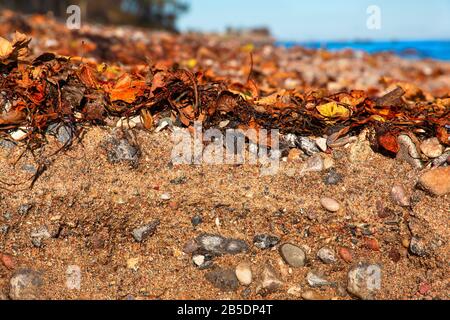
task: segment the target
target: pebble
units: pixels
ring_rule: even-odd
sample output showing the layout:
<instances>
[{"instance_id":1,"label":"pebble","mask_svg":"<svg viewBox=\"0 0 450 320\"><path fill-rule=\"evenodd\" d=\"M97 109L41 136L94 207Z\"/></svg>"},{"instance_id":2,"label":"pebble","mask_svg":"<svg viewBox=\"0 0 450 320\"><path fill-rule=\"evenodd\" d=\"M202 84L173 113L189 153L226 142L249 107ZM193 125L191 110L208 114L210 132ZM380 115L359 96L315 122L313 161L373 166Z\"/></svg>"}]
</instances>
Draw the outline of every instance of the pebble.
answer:
<instances>
[{"instance_id":1,"label":"pebble","mask_svg":"<svg viewBox=\"0 0 450 320\"><path fill-rule=\"evenodd\" d=\"M432 194L436 196L442 196L450 193L450 167L444 167L440 168L433 169L425 173L420 177L419 182L419 186L420 186Z\"/></svg>"},{"instance_id":2,"label":"pebble","mask_svg":"<svg viewBox=\"0 0 450 320\"><path fill-rule=\"evenodd\" d=\"M409 136L403 134L398 136L397 140L400 147L400 151L397 154L397 159L405 161L411 165L412 167L417 168L419 169L423 167L422 163L420 159L421 158L419 152L418 152L415 144Z\"/></svg>"},{"instance_id":3,"label":"pebble","mask_svg":"<svg viewBox=\"0 0 450 320\"><path fill-rule=\"evenodd\" d=\"M246 262L242 262L236 266L235 273L237 278L240 283L245 286L249 286L252 282L252 272L250 263Z\"/></svg>"},{"instance_id":4,"label":"pebble","mask_svg":"<svg viewBox=\"0 0 450 320\"><path fill-rule=\"evenodd\" d=\"M444 150L443 146L440 144L439 139L435 137L436 138L431 138L423 141L420 146L422 153L428 157L433 159L438 157L441 156Z\"/></svg>"},{"instance_id":5,"label":"pebble","mask_svg":"<svg viewBox=\"0 0 450 320\"><path fill-rule=\"evenodd\" d=\"M196 242L200 250L202 250L217 256L225 254L230 254L234 255L248 251L249 247L245 241L236 239L228 239L218 235L207 234L203 234L196 238Z\"/></svg>"},{"instance_id":6,"label":"pebble","mask_svg":"<svg viewBox=\"0 0 450 320\"><path fill-rule=\"evenodd\" d=\"M192 225L195 227L201 224L203 221L202 217L200 215L196 215L192 217L191 220Z\"/></svg>"},{"instance_id":7,"label":"pebble","mask_svg":"<svg viewBox=\"0 0 450 320\"><path fill-rule=\"evenodd\" d=\"M338 253L339 255L345 262L350 263L353 261L353 257L349 249L342 247L341 247L338 249Z\"/></svg>"},{"instance_id":8,"label":"pebble","mask_svg":"<svg viewBox=\"0 0 450 320\"><path fill-rule=\"evenodd\" d=\"M0 147L6 149L6 150L10 150L14 148L16 145L15 143L9 140L5 139L0 139Z\"/></svg>"},{"instance_id":9,"label":"pebble","mask_svg":"<svg viewBox=\"0 0 450 320\"><path fill-rule=\"evenodd\" d=\"M365 247L373 251L380 251L380 247L379 243L376 239L372 238L368 238L364 240L364 243Z\"/></svg>"},{"instance_id":10,"label":"pebble","mask_svg":"<svg viewBox=\"0 0 450 320\"><path fill-rule=\"evenodd\" d=\"M341 174L337 173L337 171L333 169L331 169L326 175L324 178L324 181L325 185L336 185L342 182L343 178Z\"/></svg>"},{"instance_id":11,"label":"pebble","mask_svg":"<svg viewBox=\"0 0 450 320\"><path fill-rule=\"evenodd\" d=\"M321 276L315 273L310 271L307 275L306 278L307 281L310 286L316 288L314 287L319 287L326 286L332 284L327 280L325 279Z\"/></svg>"},{"instance_id":12,"label":"pebble","mask_svg":"<svg viewBox=\"0 0 450 320\"><path fill-rule=\"evenodd\" d=\"M304 251L300 248L294 245L290 244L285 244L280 247L280 254L286 263L290 266L296 268L302 267L305 265L306 259L306 255Z\"/></svg>"},{"instance_id":13,"label":"pebble","mask_svg":"<svg viewBox=\"0 0 450 320\"><path fill-rule=\"evenodd\" d=\"M74 132L71 127L68 126L63 123L53 123L48 127L47 132L49 134L54 135L59 142L65 145L71 141L74 135Z\"/></svg>"},{"instance_id":14,"label":"pebble","mask_svg":"<svg viewBox=\"0 0 450 320\"><path fill-rule=\"evenodd\" d=\"M43 243L43 239L44 240L51 238L51 235L48 230L47 227L43 226L40 227L35 229L30 233L31 240L34 246L38 248L42 247Z\"/></svg>"},{"instance_id":15,"label":"pebble","mask_svg":"<svg viewBox=\"0 0 450 320\"><path fill-rule=\"evenodd\" d=\"M156 232L157 228L160 224L160 220L158 219L157 219L146 225L136 228L132 231L132 235L136 242L143 242L147 238L152 235Z\"/></svg>"},{"instance_id":16,"label":"pebble","mask_svg":"<svg viewBox=\"0 0 450 320\"><path fill-rule=\"evenodd\" d=\"M320 199L320 201L321 205L327 210L331 212L336 212L340 210L340 206L338 202L332 198L324 197Z\"/></svg>"},{"instance_id":17,"label":"pebble","mask_svg":"<svg viewBox=\"0 0 450 320\"><path fill-rule=\"evenodd\" d=\"M330 300L330 298L326 296L319 294L311 290L310 290L303 292L301 296L304 300L317 301Z\"/></svg>"},{"instance_id":18,"label":"pebble","mask_svg":"<svg viewBox=\"0 0 450 320\"><path fill-rule=\"evenodd\" d=\"M167 193L165 193L160 196L161 200L167 201L171 199L171 195Z\"/></svg>"},{"instance_id":19,"label":"pebble","mask_svg":"<svg viewBox=\"0 0 450 320\"><path fill-rule=\"evenodd\" d=\"M294 149L296 148L290 150L288 156L288 160L289 162L293 162L300 161L301 159L302 152L298 149Z\"/></svg>"},{"instance_id":20,"label":"pebble","mask_svg":"<svg viewBox=\"0 0 450 320\"><path fill-rule=\"evenodd\" d=\"M309 156L311 156L315 154L320 152L315 142L316 141L314 141L307 137L298 137L296 143L299 148Z\"/></svg>"},{"instance_id":21,"label":"pebble","mask_svg":"<svg viewBox=\"0 0 450 320\"><path fill-rule=\"evenodd\" d=\"M320 137L315 140L316 145L318 146L320 150L324 152L327 151L328 148L327 143L327 139L323 138L324 137Z\"/></svg>"},{"instance_id":22,"label":"pebble","mask_svg":"<svg viewBox=\"0 0 450 320\"><path fill-rule=\"evenodd\" d=\"M15 268L15 263L13 257L9 255L0 253L0 260L3 265L8 269L11 270Z\"/></svg>"},{"instance_id":23,"label":"pebble","mask_svg":"<svg viewBox=\"0 0 450 320\"><path fill-rule=\"evenodd\" d=\"M348 292L359 298L364 300L368 300L373 299L376 293L381 290L381 267L376 264L372 264L360 263L348 272L348 284L347 288Z\"/></svg>"},{"instance_id":24,"label":"pebble","mask_svg":"<svg viewBox=\"0 0 450 320\"><path fill-rule=\"evenodd\" d=\"M391 193L391 197L394 203L402 207L408 207L412 204L411 203L409 195L408 197L406 191L402 185L396 185L392 188Z\"/></svg>"},{"instance_id":25,"label":"pebble","mask_svg":"<svg viewBox=\"0 0 450 320\"><path fill-rule=\"evenodd\" d=\"M106 149L108 161L113 164L124 162L130 163L132 166L136 166L139 160L140 154L139 149L131 144L126 138L121 137L121 138L114 136L109 136L105 141L102 146Z\"/></svg>"},{"instance_id":26,"label":"pebble","mask_svg":"<svg viewBox=\"0 0 450 320\"><path fill-rule=\"evenodd\" d=\"M301 297L302 293L302 289L301 286L297 285L295 286L293 286L288 289L287 293L290 295L297 297Z\"/></svg>"},{"instance_id":27,"label":"pebble","mask_svg":"<svg viewBox=\"0 0 450 320\"><path fill-rule=\"evenodd\" d=\"M267 263L264 267L262 272L261 275L261 283L260 288L264 290L265 292L269 293L277 291L283 286L283 282L280 278L276 271L271 264Z\"/></svg>"},{"instance_id":28,"label":"pebble","mask_svg":"<svg viewBox=\"0 0 450 320\"><path fill-rule=\"evenodd\" d=\"M17 130L12 132L10 135L13 140L18 141L23 140L28 134L28 132L24 129L19 129Z\"/></svg>"},{"instance_id":29,"label":"pebble","mask_svg":"<svg viewBox=\"0 0 450 320\"><path fill-rule=\"evenodd\" d=\"M317 255L320 260L324 263L327 264L331 264L336 263L337 260L333 251L334 250L332 250L328 248L322 248L318 251Z\"/></svg>"},{"instance_id":30,"label":"pebble","mask_svg":"<svg viewBox=\"0 0 450 320\"><path fill-rule=\"evenodd\" d=\"M319 155L315 155L311 157L310 157L304 164L301 170L301 174L307 173L310 172L320 172L324 170L324 163L323 158Z\"/></svg>"},{"instance_id":31,"label":"pebble","mask_svg":"<svg viewBox=\"0 0 450 320\"><path fill-rule=\"evenodd\" d=\"M370 142L365 140L358 140L353 144L351 145L349 155L349 161L352 163L362 163L368 161L371 156L373 152L370 146Z\"/></svg>"},{"instance_id":32,"label":"pebble","mask_svg":"<svg viewBox=\"0 0 450 320\"><path fill-rule=\"evenodd\" d=\"M142 127L143 125L142 120L140 116L137 116L129 118L124 117L118 120L116 127L120 128L133 129L131 128Z\"/></svg>"},{"instance_id":33,"label":"pebble","mask_svg":"<svg viewBox=\"0 0 450 320\"><path fill-rule=\"evenodd\" d=\"M9 295L10 299L15 300L38 300L43 298L42 294L41 289L43 282L41 274L33 270L29 269L22 269L15 273L10 280L10 288Z\"/></svg>"},{"instance_id":34,"label":"pebble","mask_svg":"<svg viewBox=\"0 0 450 320\"><path fill-rule=\"evenodd\" d=\"M253 240L254 245L258 248L263 250L272 248L278 244L280 240L278 237L266 234L259 234L261 235L256 235Z\"/></svg>"},{"instance_id":35,"label":"pebble","mask_svg":"<svg viewBox=\"0 0 450 320\"><path fill-rule=\"evenodd\" d=\"M235 291L239 288L239 282L234 271L235 270L218 268L209 272L205 276L206 280L210 282L214 286L219 289L226 292Z\"/></svg>"},{"instance_id":36,"label":"pebble","mask_svg":"<svg viewBox=\"0 0 450 320\"><path fill-rule=\"evenodd\" d=\"M421 239L417 237L412 237L410 243L409 249L411 253L415 255L420 257L424 257L428 254L427 249L425 242Z\"/></svg>"},{"instance_id":37,"label":"pebble","mask_svg":"<svg viewBox=\"0 0 450 320\"><path fill-rule=\"evenodd\" d=\"M193 255L192 260L196 267L197 267L202 270L202 269L206 269L212 266L213 264L212 259L213 257L209 254L204 255L200 254L195 254L197 255Z\"/></svg>"},{"instance_id":38,"label":"pebble","mask_svg":"<svg viewBox=\"0 0 450 320\"><path fill-rule=\"evenodd\" d=\"M31 210L32 206L32 204L23 204L21 205L20 205L18 209L18 213L21 215L25 215Z\"/></svg>"}]
</instances>

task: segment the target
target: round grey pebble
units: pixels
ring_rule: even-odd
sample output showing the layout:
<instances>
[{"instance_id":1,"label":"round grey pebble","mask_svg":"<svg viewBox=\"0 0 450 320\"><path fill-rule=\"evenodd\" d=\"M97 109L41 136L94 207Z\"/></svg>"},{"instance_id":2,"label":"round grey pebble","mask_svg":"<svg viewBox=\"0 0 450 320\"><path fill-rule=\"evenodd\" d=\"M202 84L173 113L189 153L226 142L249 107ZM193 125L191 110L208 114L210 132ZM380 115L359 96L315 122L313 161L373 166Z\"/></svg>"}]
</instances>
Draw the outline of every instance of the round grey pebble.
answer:
<instances>
[{"instance_id":1,"label":"round grey pebble","mask_svg":"<svg viewBox=\"0 0 450 320\"><path fill-rule=\"evenodd\" d=\"M335 254L332 249L326 248L322 248L318 251L317 255L318 257L323 263L328 264L332 264L336 262L337 260L335 256Z\"/></svg>"},{"instance_id":2,"label":"round grey pebble","mask_svg":"<svg viewBox=\"0 0 450 320\"><path fill-rule=\"evenodd\" d=\"M203 221L202 217L198 215L196 215L192 217L191 222L194 227L195 227L201 224Z\"/></svg>"},{"instance_id":3,"label":"round grey pebble","mask_svg":"<svg viewBox=\"0 0 450 320\"><path fill-rule=\"evenodd\" d=\"M285 244L280 247L280 254L287 264L295 268L303 267L305 265L306 259L306 255L304 251L300 248L294 245L290 244Z\"/></svg>"}]
</instances>

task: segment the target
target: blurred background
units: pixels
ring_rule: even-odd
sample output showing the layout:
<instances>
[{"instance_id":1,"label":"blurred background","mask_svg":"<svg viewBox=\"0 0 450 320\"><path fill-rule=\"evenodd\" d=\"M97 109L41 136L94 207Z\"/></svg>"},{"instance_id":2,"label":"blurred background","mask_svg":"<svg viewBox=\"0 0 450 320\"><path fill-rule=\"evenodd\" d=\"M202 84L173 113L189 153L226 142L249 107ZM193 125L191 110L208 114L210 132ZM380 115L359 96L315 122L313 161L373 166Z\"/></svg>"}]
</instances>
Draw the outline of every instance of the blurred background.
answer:
<instances>
[{"instance_id":1,"label":"blurred background","mask_svg":"<svg viewBox=\"0 0 450 320\"><path fill-rule=\"evenodd\" d=\"M403 56L413 58L432 58L442 60L450 60L450 0L377 0L353 0L339 1L329 0L311 1L289 0L129 0L0 0L0 6L25 13L51 13L58 17L67 17L66 10L71 3L81 6L84 21L112 24L128 24L151 28L178 31L214 32L239 34L272 35L279 45L288 47L299 44L307 47L334 50L349 48L364 50L371 53L383 51L392 51Z\"/></svg>"}]
</instances>

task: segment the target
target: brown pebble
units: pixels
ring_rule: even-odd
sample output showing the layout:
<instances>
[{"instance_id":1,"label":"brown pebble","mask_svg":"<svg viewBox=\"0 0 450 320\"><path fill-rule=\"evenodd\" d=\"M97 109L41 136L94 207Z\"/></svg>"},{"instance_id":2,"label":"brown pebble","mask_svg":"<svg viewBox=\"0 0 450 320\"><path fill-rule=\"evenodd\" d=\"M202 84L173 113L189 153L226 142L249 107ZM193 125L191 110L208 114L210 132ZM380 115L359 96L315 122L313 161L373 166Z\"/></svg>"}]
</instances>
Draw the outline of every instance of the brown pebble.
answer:
<instances>
[{"instance_id":1,"label":"brown pebble","mask_svg":"<svg viewBox=\"0 0 450 320\"><path fill-rule=\"evenodd\" d=\"M396 263L400 261L401 259L401 255L399 251L395 248L393 248L389 251L388 255L391 260Z\"/></svg>"},{"instance_id":2,"label":"brown pebble","mask_svg":"<svg viewBox=\"0 0 450 320\"><path fill-rule=\"evenodd\" d=\"M410 239L406 238L403 238L402 240L402 244L404 248L409 248L410 244Z\"/></svg>"},{"instance_id":3,"label":"brown pebble","mask_svg":"<svg viewBox=\"0 0 450 320\"><path fill-rule=\"evenodd\" d=\"M376 251L380 251L380 248L379 244L377 240L373 238L366 238L364 244L365 242L365 247L371 250Z\"/></svg>"},{"instance_id":4,"label":"brown pebble","mask_svg":"<svg viewBox=\"0 0 450 320\"><path fill-rule=\"evenodd\" d=\"M0 260L2 263L6 268L11 270L15 268L15 263L13 257L9 255L0 253Z\"/></svg>"},{"instance_id":5,"label":"brown pebble","mask_svg":"<svg viewBox=\"0 0 450 320\"><path fill-rule=\"evenodd\" d=\"M338 252L339 255L345 262L350 263L353 261L353 257L349 249L343 247L339 247Z\"/></svg>"}]
</instances>

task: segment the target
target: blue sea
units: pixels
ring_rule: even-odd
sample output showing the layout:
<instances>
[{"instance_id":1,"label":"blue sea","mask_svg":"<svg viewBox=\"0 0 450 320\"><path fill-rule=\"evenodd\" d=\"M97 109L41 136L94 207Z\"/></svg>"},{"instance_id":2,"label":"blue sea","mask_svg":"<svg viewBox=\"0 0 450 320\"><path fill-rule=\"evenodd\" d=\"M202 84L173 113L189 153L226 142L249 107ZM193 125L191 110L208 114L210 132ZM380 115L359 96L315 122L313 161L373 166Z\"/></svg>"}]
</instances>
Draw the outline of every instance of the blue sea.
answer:
<instances>
[{"instance_id":1,"label":"blue sea","mask_svg":"<svg viewBox=\"0 0 450 320\"><path fill-rule=\"evenodd\" d=\"M427 58L437 60L450 61L450 40L441 41L431 40L426 40L422 41L371 41L327 42L279 42L278 44L282 46L289 47L300 45L309 48L316 49L321 48L333 51L347 49L347 48L365 51L369 53L392 52L405 58L416 59L423 59Z\"/></svg>"}]
</instances>

